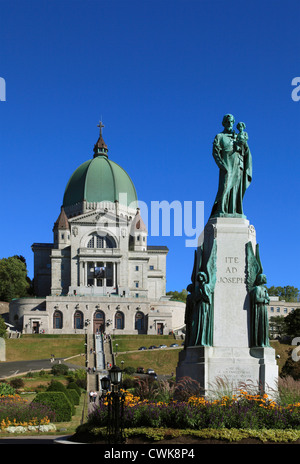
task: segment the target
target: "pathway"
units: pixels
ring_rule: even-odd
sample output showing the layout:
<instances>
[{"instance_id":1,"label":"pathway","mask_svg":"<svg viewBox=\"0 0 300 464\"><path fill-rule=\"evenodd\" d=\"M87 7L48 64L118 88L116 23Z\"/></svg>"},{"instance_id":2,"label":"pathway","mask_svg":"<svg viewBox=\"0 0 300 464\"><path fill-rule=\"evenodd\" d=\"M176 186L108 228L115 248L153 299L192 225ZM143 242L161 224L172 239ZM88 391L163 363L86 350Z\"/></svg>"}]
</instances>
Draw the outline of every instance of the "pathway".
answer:
<instances>
[{"instance_id":1,"label":"pathway","mask_svg":"<svg viewBox=\"0 0 300 464\"><path fill-rule=\"evenodd\" d=\"M113 359L111 343L109 339L105 339L101 334L90 334L87 338L87 366L88 370L87 379L87 386L89 406L89 412L93 409L94 405L99 403L99 398L102 394L101 385L101 378L108 375L107 364L112 364ZM97 392L96 401L90 401L90 391Z\"/></svg>"}]
</instances>

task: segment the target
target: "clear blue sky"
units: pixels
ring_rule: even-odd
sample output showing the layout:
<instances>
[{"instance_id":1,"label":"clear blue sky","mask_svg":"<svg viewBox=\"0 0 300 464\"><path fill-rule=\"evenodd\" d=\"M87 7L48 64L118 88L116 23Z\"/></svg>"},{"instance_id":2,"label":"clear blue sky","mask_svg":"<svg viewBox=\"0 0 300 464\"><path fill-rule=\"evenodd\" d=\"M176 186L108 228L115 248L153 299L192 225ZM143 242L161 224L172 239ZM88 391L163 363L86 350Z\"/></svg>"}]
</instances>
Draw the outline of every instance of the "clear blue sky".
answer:
<instances>
[{"instance_id":1,"label":"clear blue sky","mask_svg":"<svg viewBox=\"0 0 300 464\"><path fill-rule=\"evenodd\" d=\"M31 248L32 242L52 242L52 226L59 215L65 187L70 176L77 167L92 156L93 146L98 136L97 123L101 117L105 125L104 139L109 148L109 156L129 173L136 187L139 199L149 204L153 201L203 201L207 221L217 191L218 171L211 154L213 137L222 129L221 122L224 114L229 113L246 123L253 160L253 181L245 196L244 207L246 216L255 227L263 264L269 285L292 285L299 288L300 242L299 186L300 158L299 137L300 103L292 100L292 79L300 74L300 1L286 1L143 0L0 0L0 76L6 81L6 102L0 101L1 199L1 227L0 258L20 254L26 258L30 276L33 277L33 255ZM186 237L150 237L147 244L168 246L170 250L167 260L167 290L181 290L189 284L193 261L193 249L185 247Z\"/></svg>"}]
</instances>

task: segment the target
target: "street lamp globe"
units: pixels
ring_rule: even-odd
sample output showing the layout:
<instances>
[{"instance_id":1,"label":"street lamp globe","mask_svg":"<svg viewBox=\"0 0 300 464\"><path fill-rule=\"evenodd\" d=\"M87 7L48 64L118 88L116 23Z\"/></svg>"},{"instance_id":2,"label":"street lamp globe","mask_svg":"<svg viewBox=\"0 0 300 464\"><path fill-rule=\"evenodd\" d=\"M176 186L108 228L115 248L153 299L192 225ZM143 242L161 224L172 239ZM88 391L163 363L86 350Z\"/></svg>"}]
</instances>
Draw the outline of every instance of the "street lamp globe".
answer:
<instances>
[{"instance_id":1,"label":"street lamp globe","mask_svg":"<svg viewBox=\"0 0 300 464\"><path fill-rule=\"evenodd\" d=\"M104 377L102 378L101 379L101 384L102 390L107 391L109 390L110 384L110 379L108 377Z\"/></svg>"},{"instance_id":2,"label":"street lamp globe","mask_svg":"<svg viewBox=\"0 0 300 464\"><path fill-rule=\"evenodd\" d=\"M114 365L109 371L109 373L112 384L117 385L118 385L121 383L122 379L122 371L118 366Z\"/></svg>"}]
</instances>

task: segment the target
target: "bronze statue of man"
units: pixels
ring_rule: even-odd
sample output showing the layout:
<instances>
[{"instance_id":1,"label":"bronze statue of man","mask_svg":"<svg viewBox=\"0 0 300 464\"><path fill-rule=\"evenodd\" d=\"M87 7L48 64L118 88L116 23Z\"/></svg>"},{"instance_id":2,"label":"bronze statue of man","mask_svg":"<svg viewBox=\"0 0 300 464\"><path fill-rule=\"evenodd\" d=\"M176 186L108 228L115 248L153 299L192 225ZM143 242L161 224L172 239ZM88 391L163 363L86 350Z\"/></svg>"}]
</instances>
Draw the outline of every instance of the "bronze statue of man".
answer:
<instances>
[{"instance_id":1,"label":"bronze statue of man","mask_svg":"<svg viewBox=\"0 0 300 464\"><path fill-rule=\"evenodd\" d=\"M219 169L219 183L218 190L211 214L211 217L245 217L243 211L243 197L252 180L252 158L248 143L248 135L243 137L245 125L243 122L238 125L241 129L241 134L237 135L233 129L234 121L234 117L230 114L226 114L223 118L222 124L224 128L223 132L216 135L213 144L213 156Z\"/></svg>"}]
</instances>

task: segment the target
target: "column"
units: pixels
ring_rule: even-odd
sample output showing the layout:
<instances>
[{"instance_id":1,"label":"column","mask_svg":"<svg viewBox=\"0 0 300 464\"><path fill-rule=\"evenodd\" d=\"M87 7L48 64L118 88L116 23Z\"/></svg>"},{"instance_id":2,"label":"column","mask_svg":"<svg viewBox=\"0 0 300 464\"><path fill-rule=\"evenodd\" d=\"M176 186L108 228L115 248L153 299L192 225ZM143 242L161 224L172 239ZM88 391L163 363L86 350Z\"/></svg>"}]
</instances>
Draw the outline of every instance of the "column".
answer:
<instances>
[{"instance_id":1,"label":"column","mask_svg":"<svg viewBox=\"0 0 300 464\"><path fill-rule=\"evenodd\" d=\"M117 291L118 288L118 277L117 266L117 262L115 262L114 265L114 288L115 286Z\"/></svg>"},{"instance_id":2,"label":"column","mask_svg":"<svg viewBox=\"0 0 300 464\"><path fill-rule=\"evenodd\" d=\"M79 286L84 286L84 263L83 261L79 261Z\"/></svg>"},{"instance_id":3,"label":"column","mask_svg":"<svg viewBox=\"0 0 300 464\"><path fill-rule=\"evenodd\" d=\"M85 261L84 264L84 286L87 286L87 282L89 281L87 281L88 265L88 261Z\"/></svg>"},{"instance_id":4,"label":"column","mask_svg":"<svg viewBox=\"0 0 300 464\"><path fill-rule=\"evenodd\" d=\"M112 273L113 271L112 286L115 287L116 287L116 283L115 278L116 278L115 267L115 262L112 262Z\"/></svg>"}]
</instances>

